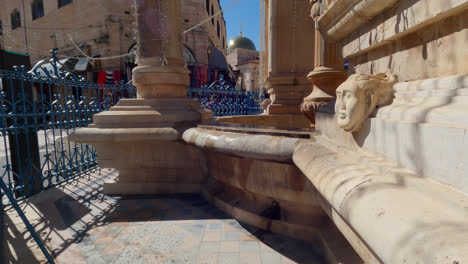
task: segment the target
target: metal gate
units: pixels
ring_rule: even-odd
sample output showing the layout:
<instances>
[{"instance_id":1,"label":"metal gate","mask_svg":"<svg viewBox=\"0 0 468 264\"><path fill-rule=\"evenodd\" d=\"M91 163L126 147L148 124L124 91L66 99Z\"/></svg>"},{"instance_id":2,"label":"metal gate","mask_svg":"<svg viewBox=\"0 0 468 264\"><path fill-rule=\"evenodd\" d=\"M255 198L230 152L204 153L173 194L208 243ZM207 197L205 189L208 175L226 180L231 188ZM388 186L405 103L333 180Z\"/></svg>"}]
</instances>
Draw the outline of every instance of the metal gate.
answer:
<instances>
[{"instance_id":1,"label":"metal gate","mask_svg":"<svg viewBox=\"0 0 468 264\"><path fill-rule=\"evenodd\" d=\"M120 98L136 98L136 87L121 82L113 84L90 84L83 78L77 77L65 64L58 62L53 51L53 58L27 72L21 67L17 67L12 71L0 71L0 149L0 175L2 180L17 200L37 193L69 179L87 172L97 167L97 159L96 152L91 145L83 144L77 144L68 140L68 136L75 128L84 127L93 122L93 115L105 110L117 103ZM8 203L8 199L3 199L2 204Z\"/></svg>"}]
</instances>

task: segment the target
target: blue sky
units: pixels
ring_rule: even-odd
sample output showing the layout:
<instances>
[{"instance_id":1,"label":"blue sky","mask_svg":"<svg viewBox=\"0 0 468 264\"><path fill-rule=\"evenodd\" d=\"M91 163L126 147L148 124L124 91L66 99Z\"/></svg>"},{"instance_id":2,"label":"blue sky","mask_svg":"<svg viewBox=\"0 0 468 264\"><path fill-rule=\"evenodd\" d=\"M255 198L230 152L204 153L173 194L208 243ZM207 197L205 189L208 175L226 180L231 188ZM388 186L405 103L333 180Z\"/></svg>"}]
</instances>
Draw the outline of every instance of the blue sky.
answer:
<instances>
[{"instance_id":1,"label":"blue sky","mask_svg":"<svg viewBox=\"0 0 468 264\"><path fill-rule=\"evenodd\" d=\"M260 13L260 0L240 0L237 4L233 6L224 13L224 17L226 21L227 33L227 41L239 35L240 29L240 22L242 22L242 29L243 35L251 39L254 43L258 51L259 49ZM221 7L224 8L228 6L236 0L221 0Z\"/></svg>"}]
</instances>

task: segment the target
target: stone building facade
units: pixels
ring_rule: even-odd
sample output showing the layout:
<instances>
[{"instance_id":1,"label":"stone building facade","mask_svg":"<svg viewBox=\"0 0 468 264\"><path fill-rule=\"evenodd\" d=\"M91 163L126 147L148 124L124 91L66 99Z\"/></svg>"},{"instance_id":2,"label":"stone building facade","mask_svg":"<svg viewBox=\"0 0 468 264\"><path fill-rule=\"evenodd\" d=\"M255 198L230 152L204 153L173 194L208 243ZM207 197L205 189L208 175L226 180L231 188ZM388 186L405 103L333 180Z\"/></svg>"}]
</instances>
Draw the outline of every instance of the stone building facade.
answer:
<instances>
[{"instance_id":1,"label":"stone building facade","mask_svg":"<svg viewBox=\"0 0 468 264\"><path fill-rule=\"evenodd\" d=\"M29 54L33 65L39 60L50 57L49 51L53 48L57 49L59 58L82 55L72 44L71 39L90 57L106 57L129 53L135 44L135 20L134 1L128 0L106 0L102 1L84 0L26 0L18 1L0 0L0 31L0 44L3 49ZM226 23L221 13L210 21L184 35L184 43L195 59L197 64L208 65L208 47L213 46L224 54L226 49ZM220 3L216 0L184 0L182 4L182 28L186 30L198 24L212 15L220 11ZM93 70L99 70L103 71L123 69L126 58L117 58L108 60L102 60L98 63L93 65Z\"/></svg>"},{"instance_id":2,"label":"stone building facade","mask_svg":"<svg viewBox=\"0 0 468 264\"><path fill-rule=\"evenodd\" d=\"M0 18L2 22L3 36L3 48L9 50L29 54L33 65L38 61L45 58L50 58L50 50L55 48L61 58L82 55L73 45L71 39L86 53L91 57L107 57L127 53L134 41L134 12L128 0L106 1L76 0L37 0L9 1L5 0L1 2ZM122 58L110 60L103 60L98 67L104 70L117 70L121 68ZM17 11L17 20L12 18Z\"/></svg>"},{"instance_id":3,"label":"stone building facade","mask_svg":"<svg viewBox=\"0 0 468 264\"><path fill-rule=\"evenodd\" d=\"M193 52L197 64L201 64L208 65L209 61L208 55L209 57L208 46L214 47L225 54L227 47L227 41L226 22L221 12L221 14L212 19L208 22L184 35L183 44ZM219 0L183 0L182 2L183 26L184 30L187 30L203 21L221 10L221 8Z\"/></svg>"},{"instance_id":4,"label":"stone building facade","mask_svg":"<svg viewBox=\"0 0 468 264\"><path fill-rule=\"evenodd\" d=\"M250 92L263 90L262 83L259 76L259 51L236 47L229 51L228 50L227 61L229 65L230 65L236 76L236 87L239 89L250 91Z\"/></svg>"},{"instance_id":5,"label":"stone building facade","mask_svg":"<svg viewBox=\"0 0 468 264\"><path fill-rule=\"evenodd\" d=\"M257 59L252 59L241 63L237 65L237 68L242 75L239 80L240 84L240 88L247 91L252 92L256 92L257 94L261 90L263 91L260 81L258 67L259 69L259 60Z\"/></svg>"}]
</instances>

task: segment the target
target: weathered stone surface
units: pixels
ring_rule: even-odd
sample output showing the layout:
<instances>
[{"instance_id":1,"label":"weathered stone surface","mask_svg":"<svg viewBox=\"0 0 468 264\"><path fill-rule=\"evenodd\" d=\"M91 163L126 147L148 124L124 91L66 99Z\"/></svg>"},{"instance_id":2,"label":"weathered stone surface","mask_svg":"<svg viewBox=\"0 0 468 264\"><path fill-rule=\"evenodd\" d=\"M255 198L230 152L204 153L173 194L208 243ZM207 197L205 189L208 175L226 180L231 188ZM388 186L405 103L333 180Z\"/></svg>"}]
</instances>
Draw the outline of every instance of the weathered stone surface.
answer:
<instances>
[{"instance_id":1,"label":"weathered stone surface","mask_svg":"<svg viewBox=\"0 0 468 264\"><path fill-rule=\"evenodd\" d=\"M385 1L373 0L357 0L353 1L341 0L336 0L329 6L327 12L319 18L319 23L322 31L325 32L328 37L335 40L339 40L348 35L380 13L387 8L392 7L398 0L389 0Z\"/></svg>"},{"instance_id":2,"label":"weathered stone surface","mask_svg":"<svg viewBox=\"0 0 468 264\"><path fill-rule=\"evenodd\" d=\"M337 124L346 131L352 132L356 132L360 130L362 125L369 115L373 113L377 106L382 106L389 103L393 97L393 84L397 81L396 76L389 74L379 74L372 76L361 74L356 74L350 76L347 80L338 87L336 91L337 99L335 105L335 111L337 115Z\"/></svg>"},{"instance_id":3,"label":"weathered stone surface","mask_svg":"<svg viewBox=\"0 0 468 264\"><path fill-rule=\"evenodd\" d=\"M89 127L80 129L70 136L73 141L92 144L98 153L101 167L114 168L119 171L119 179L108 182L104 185L104 192L109 195L175 193L199 192L204 170L201 166L203 157L198 149L183 143L180 138L185 130L198 124L212 121L212 113L202 108L197 102L186 98L186 87L189 83L188 71L184 64L182 50L181 1L136 1L138 32L139 49L137 61L138 65L133 71L134 83L137 87L138 99L122 100L108 111L94 115L94 123ZM153 32L154 27L170 29L165 35L163 31ZM156 44L162 48L145 49L145 46ZM152 24L146 20L150 17L158 18Z\"/></svg>"},{"instance_id":4,"label":"weathered stone surface","mask_svg":"<svg viewBox=\"0 0 468 264\"><path fill-rule=\"evenodd\" d=\"M300 140L301 139L264 135L255 135L238 133L214 131L212 130L197 128L192 128L184 132L183 137L184 141L188 143L193 144L201 148L221 152L237 155L247 158L262 159L280 161L286 161L291 160L293 149Z\"/></svg>"},{"instance_id":5,"label":"weathered stone surface","mask_svg":"<svg viewBox=\"0 0 468 264\"><path fill-rule=\"evenodd\" d=\"M466 134L468 123L466 119L466 98L468 83L468 78L465 74L447 77L428 79L419 81L399 83L393 86L396 92L393 103L378 110L375 116L370 118L363 126L362 131L353 135L340 130L336 123L336 117L326 113L317 113L317 130L321 131L324 136L337 143L357 151L364 149L376 157L385 157L401 167L409 169L419 175L430 178L449 185L466 194L468 189L466 162L468 158Z\"/></svg>"},{"instance_id":6,"label":"weathered stone surface","mask_svg":"<svg viewBox=\"0 0 468 264\"><path fill-rule=\"evenodd\" d=\"M293 157L295 163L311 181L325 199L343 220L342 225L349 226L359 237L351 237L349 232L344 234L364 260L369 262L380 261L384 263L415 263L419 261L426 263L461 263L468 258L468 245L465 240L468 235L466 227L468 220L468 201L465 196L448 187L391 166L384 160L376 160L353 151L351 152L340 146L333 147L331 142L327 141L322 142L318 137L319 142L303 143L296 148ZM364 243L355 242L360 238ZM370 163L378 166L366 166ZM376 172L375 167L381 168ZM339 221L334 222L339 225Z\"/></svg>"},{"instance_id":7,"label":"weathered stone surface","mask_svg":"<svg viewBox=\"0 0 468 264\"><path fill-rule=\"evenodd\" d=\"M388 14L382 14L376 17L371 23L361 26L355 31L344 41L343 50L343 56L347 58L360 54L378 46L404 37L403 36L416 31L426 26L439 22L448 17L452 16L457 12L462 12L468 8L468 3L464 0L446 0L443 4L436 0L422 0L416 1L412 4L408 1L402 1L396 5L393 9L386 12Z\"/></svg>"},{"instance_id":8,"label":"weathered stone surface","mask_svg":"<svg viewBox=\"0 0 468 264\"><path fill-rule=\"evenodd\" d=\"M221 117L217 117L216 120L218 122L229 123L243 125L262 127L276 128L281 129L288 129L309 128L310 124L309 120L303 115L295 115L287 114L275 115L271 115L263 114L265 115L249 116L239 116Z\"/></svg>"},{"instance_id":9,"label":"weathered stone surface","mask_svg":"<svg viewBox=\"0 0 468 264\"><path fill-rule=\"evenodd\" d=\"M268 107L266 113L273 115L283 115L292 114L301 115L300 106L304 97L308 95L312 90L312 86L305 77L313 68L314 54L310 51L314 45L314 36L307 34L301 34L313 28L314 21L309 17L309 1L303 0L296 0L292 2L277 0L272 0L266 5L267 27L268 31L265 35L265 40L267 44L267 49L266 60L268 66L266 82L266 87L270 95L271 103Z\"/></svg>"}]
</instances>

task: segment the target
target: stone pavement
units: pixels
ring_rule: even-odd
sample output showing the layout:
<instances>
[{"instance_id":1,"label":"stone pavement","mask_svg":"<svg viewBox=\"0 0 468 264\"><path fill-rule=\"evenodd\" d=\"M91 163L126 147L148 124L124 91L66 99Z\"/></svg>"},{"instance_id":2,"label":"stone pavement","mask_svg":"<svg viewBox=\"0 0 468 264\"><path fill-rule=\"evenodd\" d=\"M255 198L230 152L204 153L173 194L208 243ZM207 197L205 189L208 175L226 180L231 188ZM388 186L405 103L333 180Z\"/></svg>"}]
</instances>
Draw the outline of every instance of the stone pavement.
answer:
<instances>
[{"instance_id":1,"label":"stone pavement","mask_svg":"<svg viewBox=\"0 0 468 264\"><path fill-rule=\"evenodd\" d=\"M114 171L104 170L100 173L95 173L48 190L21 203L28 217L33 224L48 248L54 255L58 263L87 263L91 264L110 263L118 264L129 263L135 264L144 263L261 263L265 264L286 263L324 263L318 245L265 232L242 224L212 206L199 195L167 195L111 197L102 194L102 181L116 176ZM10 208L6 208L4 230L3 255L6 263L45 263L44 258L15 212Z\"/></svg>"}]
</instances>

